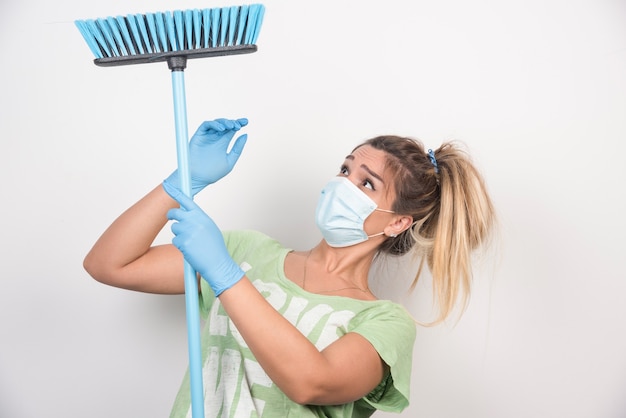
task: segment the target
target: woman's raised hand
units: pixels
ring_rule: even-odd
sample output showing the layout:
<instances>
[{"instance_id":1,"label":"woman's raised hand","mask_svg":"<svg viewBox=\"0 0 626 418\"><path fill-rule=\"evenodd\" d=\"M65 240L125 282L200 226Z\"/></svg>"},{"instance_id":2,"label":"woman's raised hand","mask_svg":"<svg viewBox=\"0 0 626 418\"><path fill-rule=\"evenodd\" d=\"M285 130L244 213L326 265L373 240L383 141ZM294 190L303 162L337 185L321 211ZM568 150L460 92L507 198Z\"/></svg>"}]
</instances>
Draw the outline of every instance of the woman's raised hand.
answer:
<instances>
[{"instance_id":1,"label":"woman's raised hand","mask_svg":"<svg viewBox=\"0 0 626 418\"><path fill-rule=\"evenodd\" d=\"M208 185L216 182L231 171L239 158L247 140L247 134L239 136L235 141L229 153L228 148L236 132L248 124L248 120L244 118L231 120L222 118L203 122L192 137L189 144L189 164L192 196L194 196ZM180 178L177 168L165 181L181 191Z\"/></svg>"}]
</instances>

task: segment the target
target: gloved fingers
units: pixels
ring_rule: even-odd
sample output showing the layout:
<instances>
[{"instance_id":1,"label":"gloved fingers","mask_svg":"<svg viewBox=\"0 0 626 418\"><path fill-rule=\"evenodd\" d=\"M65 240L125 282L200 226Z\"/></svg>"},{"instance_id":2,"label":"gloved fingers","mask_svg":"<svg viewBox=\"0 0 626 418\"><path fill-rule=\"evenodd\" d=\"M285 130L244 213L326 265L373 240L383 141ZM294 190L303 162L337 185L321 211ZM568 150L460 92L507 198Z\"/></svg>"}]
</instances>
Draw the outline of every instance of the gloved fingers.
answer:
<instances>
[{"instance_id":1,"label":"gloved fingers","mask_svg":"<svg viewBox=\"0 0 626 418\"><path fill-rule=\"evenodd\" d=\"M227 129L224 125L220 120L212 120L210 121L205 121L199 126L194 135L202 135L210 133L215 133L222 132Z\"/></svg>"},{"instance_id":2,"label":"gloved fingers","mask_svg":"<svg viewBox=\"0 0 626 418\"><path fill-rule=\"evenodd\" d=\"M219 119L214 120L219 123L223 126L224 130L237 130L241 127L237 121L230 119L223 118L219 118Z\"/></svg>"},{"instance_id":3,"label":"gloved fingers","mask_svg":"<svg viewBox=\"0 0 626 418\"><path fill-rule=\"evenodd\" d=\"M191 147L197 146L202 147L208 145L212 146L217 145L219 149L226 150L231 141L235 134L239 129L225 129L221 131L213 131L197 132L192 138L190 143Z\"/></svg>"},{"instance_id":4,"label":"gloved fingers","mask_svg":"<svg viewBox=\"0 0 626 418\"><path fill-rule=\"evenodd\" d=\"M232 130L236 131L240 129L248 124L248 120L246 118L232 119L221 118L209 121L204 121L197 130L196 135L214 134Z\"/></svg>"},{"instance_id":5,"label":"gloved fingers","mask_svg":"<svg viewBox=\"0 0 626 418\"><path fill-rule=\"evenodd\" d=\"M173 208L175 209L170 209L167 213L167 218L169 221L173 221L180 222L184 219L184 216L186 212L184 210L177 208Z\"/></svg>"},{"instance_id":6,"label":"gloved fingers","mask_svg":"<svg viewBox=\"0 0 626 418\"><path fill-rule=\"evenodd\" d=\"M177 221L172 223L170 230L174 235L173 242L176 247L182 250L184 248L188 247L190 248L196 240L200 239L207 233L207 229L203 225L202 221L207 219L198 218L198 213L188 212L180 209L173 215L172 220Z\"/></svg>"},{"instance_id":7,"label":"gloved fingers","mask_svg":"<svg viewBox=\"0 0 626 418\"><path fill-rule=\"evenodd\" d=\"M172 240L172 244L180 251L186 256L185 251L186 246L187 242L186 243L186 238L179 236L175 236Z\"/></svg>"},{"instance_id":8,"label":"gloved fingers","mask_svg":"<svg viewBox=\"0 0 626 418\"><path fill-rule=\"evenodd\" d=\"M182 208L188 211L197 210L201 210L197 204L189 197L184 194L177 188L173 186L166 181L163 181L163 188L173 199L177 201ZM182 215L179 209L173 208L175 209L170 209L167 213L168 219L173 220L179 220ZM169 216L176 216L176 218L169 218Z\"/></svg>"},{"instance_id":9,"label":"gloved fingers","mask_svg":"<svg viewBox=\"0 0 626 418\"><path fill-rule=\"evenodd\" d=\"M216 121L220 123L227 129L231 129L238 130L248 124L248 119L246 118L230 119L222 118L216 119Z\"/></svg>"},{"instance_id":10,"label":"gloved fingers","mask_svg":"<svg viewBox=\"0 0 626 418\"><path fill-rule=\"evenodd\" d=\"M178 221L173 223L172 222L171 229L172 233L176 236L181 236L182 234L186 234L191 229L193 229L193 227L182 222Z\"/></svg>"},{"instance_id":11,"label":"gloved fingers","mask_svg":"<svg viewBox=\"0 0 626 418\"><path fill-rule=\"evenodd\" d=\"M230 151L227 156L230 166L233 167L239 158L247 141L247 134L243 134L236 139Z\"/></svg>"}]
</instances>

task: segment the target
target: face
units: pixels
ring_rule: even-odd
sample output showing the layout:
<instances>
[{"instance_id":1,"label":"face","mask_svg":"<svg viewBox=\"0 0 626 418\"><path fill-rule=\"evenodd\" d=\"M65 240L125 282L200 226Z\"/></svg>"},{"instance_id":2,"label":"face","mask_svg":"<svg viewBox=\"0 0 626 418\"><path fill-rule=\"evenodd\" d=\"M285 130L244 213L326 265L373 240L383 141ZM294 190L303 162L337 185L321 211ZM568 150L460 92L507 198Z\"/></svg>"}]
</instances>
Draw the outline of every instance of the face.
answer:
<instances>
[{"instance_id":1,"label":"face","mask_svg":"<svg viewBox=\"0 0 626 418\"><path fill-rule=\"evenodd\" d=\"M376 203L379 209L390 210L395 198L395 193L392 175L386 167L386 156L385 152L367 145L358 148L351 154L346 157L340 169L339 176L346 177L371 199ZM395 216L394 214L375 210L366 220L364 224L364 229L368 235L383 232Z\"/></svg>"}]
</instances>

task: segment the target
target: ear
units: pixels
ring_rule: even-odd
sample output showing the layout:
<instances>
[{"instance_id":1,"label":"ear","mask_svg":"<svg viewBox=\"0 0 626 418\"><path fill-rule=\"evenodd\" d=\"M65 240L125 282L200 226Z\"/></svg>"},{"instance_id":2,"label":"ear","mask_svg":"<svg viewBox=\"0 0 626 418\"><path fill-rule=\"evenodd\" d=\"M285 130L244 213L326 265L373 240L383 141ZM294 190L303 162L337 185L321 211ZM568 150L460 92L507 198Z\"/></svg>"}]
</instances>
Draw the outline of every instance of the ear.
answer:
<instances>
[{"instance_id":1,"label":"ear","mask_svg":"<svg viewBox=\"0 0 626 418\"><path fill-rule=\"evenodd\" d=\"M390 223L384 230L385 235L392 237L396 236L408 229L412 225L413 221L412 217L407 215L399 215L393 219Z\"/></svg>"}]
</instances>

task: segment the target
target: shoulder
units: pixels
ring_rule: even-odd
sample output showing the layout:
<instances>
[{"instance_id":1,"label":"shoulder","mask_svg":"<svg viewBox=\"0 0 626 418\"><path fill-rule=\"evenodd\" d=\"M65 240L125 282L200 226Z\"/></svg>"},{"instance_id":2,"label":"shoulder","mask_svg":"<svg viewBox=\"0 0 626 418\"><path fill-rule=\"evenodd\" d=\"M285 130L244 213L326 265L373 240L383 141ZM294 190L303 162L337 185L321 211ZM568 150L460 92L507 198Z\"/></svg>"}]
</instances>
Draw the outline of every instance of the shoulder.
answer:
<instances>
[{"instance_id":1,"label":"shoulder","mask_svg":"<svg viewBox=\"0 0 626 418\"><path fill-rule=\"evenodd\" d=\"M388 301L380 301L377 303L373 303L371 308L362 311L351 321L349 331L360 334L373 345L389 366L398 366L397 362L410 364L416 336L417 324L402 305Z\"/></svg>"},{"instance_id":2,"label":"shoulder","mask_svg":"<svg viewBox=\"0 0 626 418\"><path fill-rule=\"evenodd\" d=\"M416 323L412 317L402 305L386 300L381 300L371 303L370 307L362 310L354 319L352 325L355 330L372 330L369 332L386 334L396 331L401 331L402 335L411 341L415 338L416 330Z\"/></svg>"},{"instance_id":3,"label":"shoulder","mask_svg":"<svg viewBox=\"0 0 626 418\"><path fill-rule=\"evenodd\" d=\"M226 230L222 232L225 239L231 239L235 240L242 239L271 239L270 237L263 233L259 231L253 230Z\"/></svg>"},{"instance_id":4,"label":"shoulder","mask_svg":"<svg viewBox=\"0 0 626 418\"><path fill-rule=\"evenodd\" d=\"M235 246L245 246L249 247L271 245L280 245L280 243L271 237L261 232L253 230L228 230L223 232L224 239L228 247Z\"/></svg>"},{"instance_id":5,"label":"shoulder","mask_svg":"<svg viewBox=\"0 0 626 418\"><path fill-rule=\"evenodd\" d=\"M223 232L224 240L230 254L235 258L246 257L256 254L265 254L286 249L283 245L275 239L261 232L253 230L231 230Z\"/></svg>"}]
</instances>

